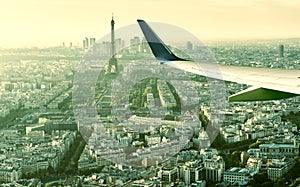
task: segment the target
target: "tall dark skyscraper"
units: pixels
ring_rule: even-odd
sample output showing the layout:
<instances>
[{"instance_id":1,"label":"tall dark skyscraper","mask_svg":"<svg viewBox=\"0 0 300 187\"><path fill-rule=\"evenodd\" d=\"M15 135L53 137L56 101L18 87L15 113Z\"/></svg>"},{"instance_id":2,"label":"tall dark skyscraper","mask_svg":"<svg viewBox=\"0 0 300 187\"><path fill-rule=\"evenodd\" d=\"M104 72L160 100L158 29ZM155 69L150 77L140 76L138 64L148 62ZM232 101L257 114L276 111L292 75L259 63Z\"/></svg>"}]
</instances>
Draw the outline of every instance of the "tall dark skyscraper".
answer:
<instances>
[{"instance_id":1,"label":"tall dark skyscraper","mask_svg":"<svg viewBox=\"0 0 300 187\"><path fill-rule=\"evenodd\" d=\"M115 38L114 27L115 23L112 15L111 26L111 57L109 61L108 69L108 73L116 73L118 72L118 68L117 59L115 57ZM112 69L113 68L115 69Z\"/></svg>"},{"instance_id":2,"label":"tall dark skyscraper","mask_svg":"<svg viewBox=\"0 0 300 187\"><path fill-rule=\"evenodd\" d=\"M93 46L95 44L96 40L96 38L90 38L90 46Z\"/></svg>"},{"instance_id":3,"label":"tall dark skyscraper","mask_svg":"<svg viewBox=\"0 0 300 187\"><path fill-rule=\"evenodd\" d=\"M284 45L280 44L282 45L279 45L279 57L282 57L280 58L284 57Z\"/></svg>"},{"instance_id":4,"label":"tall dark skyscraper","mask_svg":"<svg viewBox=\"0 0 300 187\"><path fill-rule=\"evenodd\" d=\"M88 49L89 47L89 40L86 36L85 39L83 41L83 49Z\"/></svg>"},{"instance_id":5,"label":"tall dark skyscraper","mask_svg":"<svg viewBox=\"0 0 300 187\"><path fill-rule=\"evenodd\" d=\"M89 47L89 40L86 36L85 39L86 43L85 41L86 47L87 50Z\"/></svg>"}]
</instances>

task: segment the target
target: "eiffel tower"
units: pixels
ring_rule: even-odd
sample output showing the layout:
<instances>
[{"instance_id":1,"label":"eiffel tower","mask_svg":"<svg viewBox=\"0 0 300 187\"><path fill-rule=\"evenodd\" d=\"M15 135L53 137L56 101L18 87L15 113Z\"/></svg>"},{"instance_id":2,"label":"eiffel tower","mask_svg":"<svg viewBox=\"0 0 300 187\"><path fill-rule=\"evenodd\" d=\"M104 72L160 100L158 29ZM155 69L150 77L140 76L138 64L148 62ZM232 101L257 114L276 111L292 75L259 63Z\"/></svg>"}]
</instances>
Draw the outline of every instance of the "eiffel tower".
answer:
<instances>
[{"instance_id":1,"label":"eiffel tower","mask_svg":"<svg viewBox=\"0 0 300 187\"><path fill-rule=\"evenodd\" d=\"M111 58L109 59L109 63L107 71L109 73L118 73L118 63L116 58L115 57L115 40L114 25L115 23L112 15L111 26Z\"/></svg>"}]
</instances>

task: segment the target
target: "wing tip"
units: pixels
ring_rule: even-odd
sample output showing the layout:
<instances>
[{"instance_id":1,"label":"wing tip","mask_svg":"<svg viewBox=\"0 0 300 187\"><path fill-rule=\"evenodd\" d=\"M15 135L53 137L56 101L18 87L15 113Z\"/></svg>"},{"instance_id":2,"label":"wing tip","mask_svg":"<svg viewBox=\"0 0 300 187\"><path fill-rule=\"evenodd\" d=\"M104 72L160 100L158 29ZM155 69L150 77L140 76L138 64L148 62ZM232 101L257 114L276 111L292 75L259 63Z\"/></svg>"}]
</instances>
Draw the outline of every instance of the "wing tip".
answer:
<instances>
[{"instance_id":1,"label":"wing tip","mask_svg":"<svg viewBox=\"0 0 300 187\"><path fill-rule=\"evenodd\" d=\"M187 61L187 60L177 57L168 47L168 46L164 44L164 43L160 38L151 28L145 21L141 19L137 19L137 23L138 22L143 33L150 47L153 54L159 62L163 63L171 61Z\"/></svg>"}]
</instances>

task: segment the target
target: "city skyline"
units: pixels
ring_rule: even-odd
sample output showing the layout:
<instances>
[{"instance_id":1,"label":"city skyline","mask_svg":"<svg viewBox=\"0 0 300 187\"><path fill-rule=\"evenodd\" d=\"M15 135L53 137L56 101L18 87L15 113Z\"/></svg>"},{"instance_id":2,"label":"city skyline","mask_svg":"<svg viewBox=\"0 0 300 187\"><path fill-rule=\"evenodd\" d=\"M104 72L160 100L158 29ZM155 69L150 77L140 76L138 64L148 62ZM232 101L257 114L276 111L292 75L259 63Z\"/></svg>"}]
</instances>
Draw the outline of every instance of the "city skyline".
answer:
<instances>
[{"instance_id":1,"label":"city skyline","mask_svg":"<svg viewBox=\"0 0 300 187\"><path fill-rule=\"evenodd\" d=\"M107 66L85 64L76 73L77 79L72 76L85 50L81 48L60 48L2 49L1 90L0 120L2 125L0 132L1 144L0 183L4 185L32 184L32 186L47 185L83 185L156 186L161 184L181 186L246 184L254 186L269 186L281 184L290 184L295 186L299 184L300 162L299 156L300 128L299 120L300 108L299 97L281 100L264 102L228 103L219 136L212 144L206 131L216 108L211 106L209 87L206 78L189 73L187 79L182 76L178 79L172 75L181 73L174 72L171 76L170 84L156 78L146 79L136 81L127 76L139 72L138 77L163 74L150 63L138 65L138 60L149 56L149 49L133 45L118 56L118 62L122 70L119 74L107 74ZM281 54L278 40L268 40L260 42L248 42L238 45L228 42L219 42L211 46L218 62L224 64L291 69L299 69L299 53L300 43L296 40L287 40L281 45L290 46ZM229 81L226 85L227 94L237 93L246 87ZM187 45L181 50L188 51L194 59L203 49ZM104 124L104 128L94 123L91 135L87 123L97 118ZM94 102L96 111L91 110L84 98L95 96L86 100ZM104 50L98 61L109 58L110 52ZM85 58L94 59L90 54L100 55L89 49ZM123 118L120 114L131 115L124 122L116 121ZM98 47L110 49L110 41ZM121 88L107 86L120 81ZM91 80L92 76L98 76L96 84ZM115 105L128 99L129 104ZM132 43L142 41L137 38L132 38ZM184 85L183 90L174 89ZM182 112L185 108L192 112ZM134 66L124 67L129 63ZM75 90L82 87L83 91ZM185 102L186 98L192 102ZM185 97L188 92L189 97Z\"/></svg>"},{"instance_id":2,"label":"city skyline","mask_svg":"<svg viewBox=\"0 0 300 187\"><path fill-rule=\"evenodd\" d=\"M0 12L1 18L2 28L0 32L0 47L29 47L36 46L40 47L61 45L63 42L67 43L71 42L75 45L80 45L85 36L99 38L110 32L110 28L106 25L110 20L112 12L114 13L116 22L116 29L120 28L126 25L136 24L136 19L142 18L151 22L156 22L169 23L187 29L201 40L205 41L209 40L230 39L249 39L280 38L300 37L299 32L300 26L297 24L300 16L298 9L300 2L295 0L285 1L281 0L273 1L260 1L250 0L242 1L232 0L224 2L220 0L212 1L203 0L199 1L190 0L186 2L174 2L167 0L162 2L154 1L141 3L135 0L130 3L126 3L116 0L112 2L100 2L93 0L89 0L83 3L78 0L70 1L38 1L30 0L25 2L17 0L4 2Z\"/></svg>"}]
</instances>

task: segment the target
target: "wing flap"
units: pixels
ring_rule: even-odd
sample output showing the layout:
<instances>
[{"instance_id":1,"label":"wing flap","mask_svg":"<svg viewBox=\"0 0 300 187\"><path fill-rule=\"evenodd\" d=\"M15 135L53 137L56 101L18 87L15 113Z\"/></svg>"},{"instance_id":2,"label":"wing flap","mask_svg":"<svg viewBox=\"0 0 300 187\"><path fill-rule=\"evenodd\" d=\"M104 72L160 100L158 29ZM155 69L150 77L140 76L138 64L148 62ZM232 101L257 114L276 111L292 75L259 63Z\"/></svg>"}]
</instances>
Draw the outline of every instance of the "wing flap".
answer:
<instances>
[{"instance_id":1,"label":"wing flap","mask_svg":"<svg viewBox=\"0 0 300 187\"><path fill-rule=\"evenodd\" d=\"M288 98L297 96L297 94L290 93L286 92L264 88L258 87L251 87L247 89L230 96L229 98L229 102L234 102L253 101L258 101L275 100Z\"/></svg>"}]
</instances>

